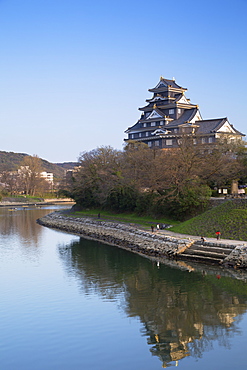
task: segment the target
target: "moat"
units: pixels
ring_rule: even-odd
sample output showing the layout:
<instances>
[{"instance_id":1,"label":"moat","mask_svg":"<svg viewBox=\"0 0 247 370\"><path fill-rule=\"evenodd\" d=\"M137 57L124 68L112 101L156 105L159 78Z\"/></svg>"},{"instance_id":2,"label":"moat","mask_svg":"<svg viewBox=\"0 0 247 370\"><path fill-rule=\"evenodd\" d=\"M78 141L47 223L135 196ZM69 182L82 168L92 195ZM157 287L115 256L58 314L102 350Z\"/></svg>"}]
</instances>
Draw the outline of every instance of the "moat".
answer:
<instances>
[{"instance_id":1,"label":"moat","mask_svg":"<svg viewBox=\"0 0 247 370\"><path fill-rule=\"evenodd\" d=\"M221 275L210 270L192 271L172 267L149 259L122 249L40 226L35 220L63 206L49 206L38 209L34 207L18 208L12 211L7 208L0 208L0 222L1 238L0 242L1 288L0 324L1 330L0 353L0 368L8 370L31 369L88 369L93 370L110 369L158 369L170 366L177 366L181 369L232 369L238 367L243 368L247 359L245 350L247 335L247 280Z\"/></svg>"}]
</instances>

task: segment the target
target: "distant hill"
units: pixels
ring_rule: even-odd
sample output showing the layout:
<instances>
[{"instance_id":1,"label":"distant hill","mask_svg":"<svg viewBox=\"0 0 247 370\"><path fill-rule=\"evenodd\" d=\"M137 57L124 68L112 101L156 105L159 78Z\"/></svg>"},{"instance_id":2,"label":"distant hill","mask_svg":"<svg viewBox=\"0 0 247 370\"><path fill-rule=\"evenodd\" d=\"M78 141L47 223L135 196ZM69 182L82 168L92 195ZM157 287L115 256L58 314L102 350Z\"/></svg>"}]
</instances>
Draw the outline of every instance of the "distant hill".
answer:
<instances>
[{"instance_id":1,"label":"distant hill","mask_svg":"<svg viewBox=\"0 0 247 370\"><path fill-rule=\"evenodd\" d=\"M66 170L72 169L77 166L78 166L78 162L65 162L63 163L55 163L56 165L61 167Z\"/></svg>"},{"instance_id":2,"label":"distant hill","mask_svg":"<svg viewBox=\"0 0 247 370\"><path fill-rule=\"evenodd\" d=\"M18 169L25 156L29 155L24 153L19 153L0 151L0 172L7 171L14 171ZM63 178L64 174L67 168L68 169L72 168L78 163L74 162L70 162L60 163L55 164L41 158L40 158L42 162L42 169L47 172L51 172L53 173L55 178L59 179Z\"/></svg>"}]
</instances>

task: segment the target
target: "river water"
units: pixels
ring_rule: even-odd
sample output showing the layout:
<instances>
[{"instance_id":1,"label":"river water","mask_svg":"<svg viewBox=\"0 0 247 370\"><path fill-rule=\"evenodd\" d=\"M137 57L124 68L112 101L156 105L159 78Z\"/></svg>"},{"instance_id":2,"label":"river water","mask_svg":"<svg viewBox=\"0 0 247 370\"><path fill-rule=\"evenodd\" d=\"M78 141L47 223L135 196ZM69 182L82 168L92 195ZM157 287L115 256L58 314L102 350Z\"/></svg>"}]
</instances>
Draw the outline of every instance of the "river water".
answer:
<instances>
[{"instance_id":1,"label":"river water","mask_svg":"<svg viewBox=\"0 0 247 370\"><path fill-rule=\"evenodd\" d=\"M60 205L41 208L21 208L11 211L6 208L0 208L0 271L1 291L0 314L0 370L7 370L45 370L80 370L128 369L133 370L158 369L176 365L181 369L226 369L245 368L247 359L246 345L247 341L247 284L245 280L215 274L209 271L198 272L169 267L162 263L158 266L155 262L124 250L114 247L43 227L36 223L36 219L61 207Z\"/></svg>"}]
</instances>

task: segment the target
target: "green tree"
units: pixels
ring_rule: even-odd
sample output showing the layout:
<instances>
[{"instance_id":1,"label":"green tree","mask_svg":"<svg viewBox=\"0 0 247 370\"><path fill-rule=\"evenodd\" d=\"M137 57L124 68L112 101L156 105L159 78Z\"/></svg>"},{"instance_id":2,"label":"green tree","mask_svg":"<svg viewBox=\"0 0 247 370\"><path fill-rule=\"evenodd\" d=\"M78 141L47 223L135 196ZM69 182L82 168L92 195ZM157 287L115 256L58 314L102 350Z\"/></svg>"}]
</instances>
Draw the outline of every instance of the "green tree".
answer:
<instances>
[{"instance_id":1,"label":"green tree","mask_svg":"<svg viewBox=\"0 0 247 370\"><path fill-rule=\"evenodd\" d=\"M116 150L109 146L108 146L95 149L89 152L82 153L79 160L80 167L76 173L75 171L72 181L71 193L73 198L75 199L77 203L84 207L95 206L104 206L105 203L110 190L120 183L122 178L122 152Z\"/></svg>"},{"instance_id":2,"label":"green tree","mask_svg":"<svg viewBox=\"0 0 247 370\"><path fill-rule=\"evenodd\" d=\"M118 185L110 190L110 191L105 204L107 208L117 212L134 211L136 207L136 203L138 198L138 191L134 188L129 186L123 185Z\"/></svg>"}]
</instances>

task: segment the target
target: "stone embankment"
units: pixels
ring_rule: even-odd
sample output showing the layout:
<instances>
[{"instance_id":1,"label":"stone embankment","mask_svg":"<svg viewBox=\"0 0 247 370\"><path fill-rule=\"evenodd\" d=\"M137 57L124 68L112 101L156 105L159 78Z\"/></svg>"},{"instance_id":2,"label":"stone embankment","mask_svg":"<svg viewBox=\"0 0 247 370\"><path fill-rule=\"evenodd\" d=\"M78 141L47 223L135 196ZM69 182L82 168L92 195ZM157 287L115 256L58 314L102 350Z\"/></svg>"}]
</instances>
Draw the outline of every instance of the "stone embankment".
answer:
<instances>
[{"instance_id":1,"label":"stone embankment","mask_svg":"<svg viewBox=\"0 0 247 370\"><path fill-rule=\"evenodd\" d=\"M74 202L72 199L68 198L64 198L44 199L40 199L35 202L27 198L27 199L21 201L16 199L17 198L10 199L12 198L8 198L1 201L0 202L0 207L14 207L33 206L41 206L59 204L63 204L65 203L74 204Z\"/></svg>"},{"instance_id":2,"label":"stone embankment","mask_svg":"<svg viewBox=\"0 0 247 370\"><path fill-rule=\"evenodd\" d=\"M113 245L144 255L151 257L162 258L166 257L180 259L186 259L222 265L228 267L247 268L247 246L226 245L209 242L201 242L196 239L188 238L180 238L166 235L162 232L156 233L152 233L147 231L141 230L134 226L90 218L73 217L61 212L55 212L45 216L37 221L41 225L57 229L91 239L101 241L108 244Z\"/></svg>"}]
</instances>

